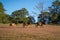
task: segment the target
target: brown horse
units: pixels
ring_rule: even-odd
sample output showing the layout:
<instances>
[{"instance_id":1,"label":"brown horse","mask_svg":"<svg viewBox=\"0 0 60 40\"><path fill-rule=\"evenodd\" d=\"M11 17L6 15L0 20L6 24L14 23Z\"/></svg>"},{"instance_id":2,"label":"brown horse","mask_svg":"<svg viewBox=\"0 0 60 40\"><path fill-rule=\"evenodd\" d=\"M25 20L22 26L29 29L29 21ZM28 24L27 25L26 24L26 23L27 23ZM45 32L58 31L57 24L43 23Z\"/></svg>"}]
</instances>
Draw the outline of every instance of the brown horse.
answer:
<instances>
[{"instance_id":1,"label":"brown horse","mask_svg":"<svg viewBox=\"0 0 60 40\"><path fill-rule=\"evenodd\" d=\"M15 23L11 23L8 25L12 26L16 26L16 24Z\"/></svg>"},{"instance_id":2,"label":"brown horse","mask_svg":"<svg viewBox=\"0 0 60 40\"><path fill-rule=\"evenodd\" d=\"M44 22L37 22L35 26L36 27L41 26L41 28L44 24Z\"/></svg>"},{"instance_id":3,"label":"brown horse","mask_svg":"<svg viewBox=\"0 0 60 40\"><path fill-rule=\"evenodd\" d=\"M27 22L23 22L23 28L26 28L24 27L29 25L28 24Z\"/></svg>"}]
</instances>

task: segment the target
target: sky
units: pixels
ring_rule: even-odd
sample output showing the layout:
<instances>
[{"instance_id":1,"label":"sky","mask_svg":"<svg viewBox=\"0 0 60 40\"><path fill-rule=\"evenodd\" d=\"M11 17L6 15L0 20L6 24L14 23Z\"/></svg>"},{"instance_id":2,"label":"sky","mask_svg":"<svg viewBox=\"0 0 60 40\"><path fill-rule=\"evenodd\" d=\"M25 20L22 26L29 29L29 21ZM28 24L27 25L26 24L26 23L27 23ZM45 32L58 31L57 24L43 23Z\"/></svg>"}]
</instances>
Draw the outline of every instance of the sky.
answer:
<instances>
[{"instance_id":1,"label":"sky","mask_svg":"<svg viewBox=\"0 0 60 40\"><path fill-rule=\"evenodd\" d=\"M35 17L36 20L39 13L40 13L38 9L36 9L36 7L40 2L44 2L44 10L47 10L48 7L51 6L51 5L54 0L0 0L0 2L2 2L4 7L6 11L5 12L10 15L13 11L18 10L22 8L26 8L28 10L29 14ZM35 13L35 14L34 15L34 13Z\"/></svg>"}]
</instances>

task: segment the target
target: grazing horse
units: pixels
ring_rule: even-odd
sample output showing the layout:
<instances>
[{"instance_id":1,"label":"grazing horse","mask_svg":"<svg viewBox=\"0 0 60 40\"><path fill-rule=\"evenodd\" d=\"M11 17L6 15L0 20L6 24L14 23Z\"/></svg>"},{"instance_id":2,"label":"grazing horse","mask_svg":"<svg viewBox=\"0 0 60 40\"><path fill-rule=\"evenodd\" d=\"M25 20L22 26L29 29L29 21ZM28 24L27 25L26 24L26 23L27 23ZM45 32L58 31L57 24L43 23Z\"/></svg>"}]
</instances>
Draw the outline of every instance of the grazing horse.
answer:
<instances>
[{"instance_id":1,"label":"grazing horse","mask_svg":"<svg viewBox=\"0 0 60 40\"><path fill-rule=\"evenodd\" d=\"M41 22L37 22L35 27L42 26L45 24L43 21L39 21Z\"/></svg>"},{"instance_id":2,"label":"grazing horse","mask_svg":"<svg viewBox=\"0 0 60 40\"><path fill-rule=\"evenodd\" d=\"M30 24L29 20L28 22L23 22L23 28L26 26L30 25Z\"/></svg>"},{"instance_id":3,"label":"grazing horse","mask_svg":"<svg viewBox=\"0 0 60 40\"><path fill-rule=\"evenodd\" d=\"M23 28L26 28L24 27L29 25L28 24L27 22L23 22Z\"/></svg>"},{"instance_id":4,"label":"grazing horse","mask_svg":"<svg viewBox=\"0 0 60 40\"><path fill-rule=\"evenodd\" d=\"M35 22L35 27L38 27L39 25L38 21L36 24Z\"/></svg>"},{"instance_id":5,"label":"grazing horse","mask_svg":"<svg viewBox=\"0 0 60 40\"><path fill-rule=\"evenodd\" d=\"M25 24L26 25L24 21L23 23L23 28L25 28Z\"/></svg>"},{"instance_id":6,"label":"grazing horse","mask_svg":"<svg viewBox=\"0 0 60 40\"><path fill-rule=\"evenodd\" d=\"M15 23L11 23L8 25L12 26L16 26L16 24Z\"/></svg>"}]
</instances>

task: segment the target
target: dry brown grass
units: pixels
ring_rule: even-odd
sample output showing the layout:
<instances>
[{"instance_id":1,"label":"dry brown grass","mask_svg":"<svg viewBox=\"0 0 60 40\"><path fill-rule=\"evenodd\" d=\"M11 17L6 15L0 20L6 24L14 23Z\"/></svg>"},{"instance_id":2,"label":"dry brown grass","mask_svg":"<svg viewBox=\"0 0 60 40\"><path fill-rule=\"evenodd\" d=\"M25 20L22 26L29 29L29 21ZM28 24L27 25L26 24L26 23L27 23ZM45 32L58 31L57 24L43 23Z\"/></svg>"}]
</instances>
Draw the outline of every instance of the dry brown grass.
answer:
<instances>
[{"instance_id":1,"label":"dry brown grass","mask_svg":"<svg viewBox=\"0 0 60 40\"><path fill-rule=\"evenodd\" d=\"M38 28L35 28L35 25L31 25L27 26L24 28L23 29L22 24L15 26L10 26L7 24L0 24L0 40L60 40L60 26L54 25L45 25L42 27L39 26Z\"/></svg>"}]
</instances>

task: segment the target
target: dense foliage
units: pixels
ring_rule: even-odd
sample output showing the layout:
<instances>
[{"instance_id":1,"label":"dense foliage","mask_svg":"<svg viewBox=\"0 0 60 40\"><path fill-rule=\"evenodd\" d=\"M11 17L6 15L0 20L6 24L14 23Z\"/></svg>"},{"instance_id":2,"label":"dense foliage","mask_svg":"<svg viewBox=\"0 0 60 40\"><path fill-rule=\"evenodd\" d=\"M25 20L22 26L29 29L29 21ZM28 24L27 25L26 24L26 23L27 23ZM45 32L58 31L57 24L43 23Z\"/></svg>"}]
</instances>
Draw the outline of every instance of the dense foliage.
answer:
<instances>
[{"instance_id":1,"label":"dense foliage","mask_svg":"<svg viewBox=\"0 0 60 40\"><path fill-rule=\"evenodd\" d=\"M54 0L56 1L52 2L52 6L48 7L49 11L50 12L42 12L42 14L39 15L39 18L43 19L41 18L43 17L45 19L46 18L50 21L52 22L50 23L58 24L56 23L60 22L60 1L58 0ZM40 15L41 15L43 16L41 17ZM49 18L48 19L48 17L49 17Z\"/></svg>"}]
</instances>

